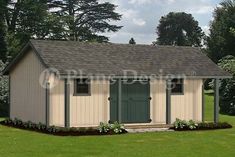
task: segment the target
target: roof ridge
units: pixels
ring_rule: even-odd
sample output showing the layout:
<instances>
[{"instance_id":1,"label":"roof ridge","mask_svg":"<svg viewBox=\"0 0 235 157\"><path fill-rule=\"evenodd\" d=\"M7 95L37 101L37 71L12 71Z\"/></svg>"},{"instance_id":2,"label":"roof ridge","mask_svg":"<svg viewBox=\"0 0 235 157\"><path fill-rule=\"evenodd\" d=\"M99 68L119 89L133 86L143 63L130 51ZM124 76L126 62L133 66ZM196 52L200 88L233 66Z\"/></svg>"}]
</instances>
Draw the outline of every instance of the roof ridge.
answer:
<instances>
[{"instance_id":1,"label":"roof ridge","mask_svg":"<svg viewBox=\"0 0 235 157\"><path fill-rule=\"evenodd\" d=\"M145 44L132 44L124 43L120 43L102 42L104 43L94 42L80 41L64 40L50 40L46 39L44 40L38 39L40 40L36 39L30 39L30 42L32 43L31 41L37 41L35 42L40 41L38 42L42 41L45 42L43 41L56 42L69 42L82 44L97 45L113 45L128 46L132 47L139 46L154 47L165 48L181 48L200 49L200 47L186 46L169 45L161 45Z\"/></svg>"}]
</instances>

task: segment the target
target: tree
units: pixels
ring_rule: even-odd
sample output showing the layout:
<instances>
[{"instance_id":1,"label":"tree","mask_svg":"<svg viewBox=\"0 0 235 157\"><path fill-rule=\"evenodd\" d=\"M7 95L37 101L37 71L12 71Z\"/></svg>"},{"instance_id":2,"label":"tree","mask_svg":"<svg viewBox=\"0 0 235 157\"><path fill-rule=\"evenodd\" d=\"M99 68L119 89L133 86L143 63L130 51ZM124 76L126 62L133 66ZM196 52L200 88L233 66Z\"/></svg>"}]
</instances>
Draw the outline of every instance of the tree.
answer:
<instances>
[{"instance_id":1,"label":"tree","mask_svg":"<svg viewBox=\"0 0 235 157\"><path fill-rule=\"evenodd\" d=\"M223 69L227 71L232 74L233 74L233 78L231 79L225 79L221 81L220 92L220 112L223 113L233 115L235 115L235 99L234 95L235 91L235 57L230 55L225 57L220 60L218 65Z\"/></svg>"},{"instance_id":2,"label":"tree","mask_svg":"<svg viewBox=\"0 0 235 157\"><path fill-rule=\"evenodd\" d=\"M114 25L107 23L112 20L116 21L121 19L121 15L115 12L115 10L116 6L108 2L98 2L98 0L62 0L64 1L58 0L50 0L49 7L50 7L58 11L54 11L54 14L61 15L59 16L65 17L64 22L66 23L68 30L67 30L70 40L83 41L95 40L99 42L104 42L108 41L108 38L102 35L97 34L99 33L110 32L110 31L114 32L118 31L121 27L121 26Z\"/></svg>"},{"instance_id":3,"label":"tree","mask_svg":"<svg viewBox=\"0 0 235 157\"><path fill-rule=\"evenodd\" d=\"M207 42L208 52L207 50L208 55L213 61L217 63L220 59L224 57L224 56L231 55L235 56L235 30L234 32L235 25L234 20L235 22L235 0L226 0L221 3L220 2L220 7L217 7L214 12L214 19L211 23L210 28L210 33L208 39L207 37Z\"/></svg>"},{"instance_id":4,"label":"tree","mask_svg":"<svg viewBox=\"0 0 235 157\"><path fill-rule=\"evenodd\" d=\"M129 44L136 44L135 40L133 39L135 38L131 38L129 42Z\"/></svg>"},{"instance_id":5,"label":"tree","mask_svg":"<svg viewBox=\"0 0 235 157\"><path fill-rule=\"evenodd\" d=\"M50 34L47 22L48 12L47 0L5 0L9 3L7 3L7 8L4 13L4 20L6 24L7 32L7 37L6 37L8 45L9 45L8 50L9 55L13 58L28 41L31 38L44 39Z\"/></svg>"},{"instance_id":6,"label":"tree","mask_svg":"<svg viewBox=\"0 0 235 157\"><path fill-rule=\"evenodd\" d=\"M7 7L7 2L6 0L2 0L1 2L0 0L0 60L3 60L1 61L6 62L7 56L7 51L6 36L6 28L4 18L4 16L3 16L7 8L6 5Z\"/></svg>"},{"instance_id":7,"label":"tree","mask_svg":"<svg viewBox=\"0 0 235 157\"><path fill-rule=\"evenodd\" d=\"M157 28L157 32L158 36L157 40L157 44L162 45L169 45L188 46L201 46L204 35L202 29L198 26L198 22L193 18L191 14L189 14L182 12L171 12L165 16L161 17L160 22Z\"/></svg>"}]
</instances>

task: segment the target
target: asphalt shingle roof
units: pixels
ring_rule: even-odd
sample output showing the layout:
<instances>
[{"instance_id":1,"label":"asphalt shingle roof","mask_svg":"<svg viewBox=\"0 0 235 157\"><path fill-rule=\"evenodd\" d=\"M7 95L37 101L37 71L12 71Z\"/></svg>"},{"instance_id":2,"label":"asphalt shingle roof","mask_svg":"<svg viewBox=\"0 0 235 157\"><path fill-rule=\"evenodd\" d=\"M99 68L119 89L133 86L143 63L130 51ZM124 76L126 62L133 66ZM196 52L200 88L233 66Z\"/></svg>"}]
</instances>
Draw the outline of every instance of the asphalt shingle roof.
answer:
<instances>
[{"instance_id":1,"label":"asphalt shingle roof","mask_svg":"<svg viewBox=\"0 0 235 157\"><path fill-rule=\"evenodd\" d=\"M97 75L101 74L108 75L113 74L118 76L123 75L123 70L135 70L140 75L170 75L168 74L176 75L180 75L204 77L206 78L214 76L221 77L231 76L230 74L222 70L197 48L189 47L167 46L134 45L126 44L113 44L107 43L103 44L97 43L91 43L68 41L60 41L38 40L31 40L30 44L37 52L39 56L46 66L58 69L60 73L65 74L67 70L82 70L86 74L92 74Z\"/></svg>"}]
</instances>

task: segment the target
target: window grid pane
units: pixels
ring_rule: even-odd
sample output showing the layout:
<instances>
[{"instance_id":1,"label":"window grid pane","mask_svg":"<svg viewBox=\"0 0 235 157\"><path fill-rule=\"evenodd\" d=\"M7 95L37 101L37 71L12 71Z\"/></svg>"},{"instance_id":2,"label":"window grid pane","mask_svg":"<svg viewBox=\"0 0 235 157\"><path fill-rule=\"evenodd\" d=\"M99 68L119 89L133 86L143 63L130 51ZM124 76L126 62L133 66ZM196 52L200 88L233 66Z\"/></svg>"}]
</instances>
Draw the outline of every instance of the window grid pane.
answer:
<instances>
[{"instance_id":1,"label":"window grid pane","mask_svg":"<svg viewBox=\"0 0 235 157\"><path fill-rule=\"evenodd\" d=\"M75 94L89 94L89 83L88 79L77 79L76 82L76 87Z\"/></svg>"},{"instance_id":2,"label":"window grid pane","mask_svg":"<svg viewBox=\"0 0 235 157\"><path fill-rule=\"evenodd\" d=\"M171 89L172 93L173 94L183 94L183 79L173 79L172 82L172 91Z\"/></svg>"}]
</instances>

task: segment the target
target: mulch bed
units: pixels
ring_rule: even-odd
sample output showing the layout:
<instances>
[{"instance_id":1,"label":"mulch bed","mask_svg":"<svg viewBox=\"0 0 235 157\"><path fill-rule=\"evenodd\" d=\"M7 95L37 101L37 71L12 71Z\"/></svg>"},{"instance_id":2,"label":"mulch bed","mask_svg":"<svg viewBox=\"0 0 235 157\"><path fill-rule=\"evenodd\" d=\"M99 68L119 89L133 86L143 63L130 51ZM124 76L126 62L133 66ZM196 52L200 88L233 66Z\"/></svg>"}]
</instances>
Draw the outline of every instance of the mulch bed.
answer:
<instances>
[{"instance_id":1,"label":"mulch bed","mask_svg":"<svg viewBox=\"0 0 235 157\"><path fill-rule=\"evenodd\" d=\"M4 126L20 129L24 130L37 132L40 133L52 135L59 136L89 136L106 135L119 135L117 134L112 131L110 131L106 133L100 133L99 130L98 130L94 128L86 128L80 129L83 131L76 130L78 131L64 131L50 132L46 130L40 130L36 128L26 128L22 126L10 124L7 124L2 121L1 120L0 124ZM122 133L118 133L120 134L124 134L128 132L125 130L123 130Z\"/></svg>"},{"instance_id":2,"label":"mulch bed","mask_svg":"<svg viewBox=\"0 0 235 157\"><path fill-rule=\"evenodd\" d=\"M215 130L224 129L228 129L232 128L232 124L231 126L230 124L226 122L222 122L221 124L221 122L217 124L215 123L203 123L199 124L199 126L195 129L190 129L186 127L187 128L177 128L177 129L173 127L169 128L174 130L177 131L200 131Z\"/></svg>"}]
</instances>

